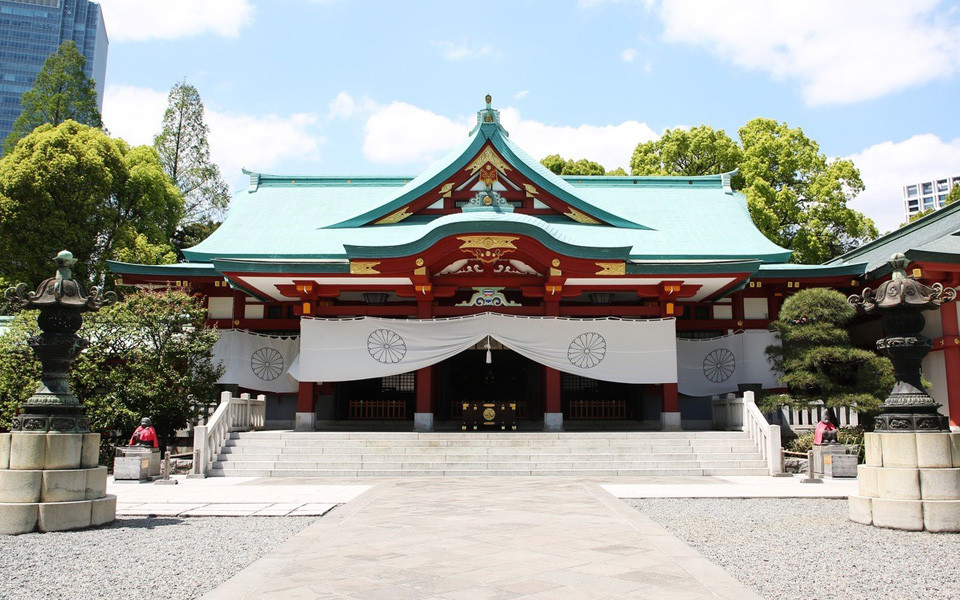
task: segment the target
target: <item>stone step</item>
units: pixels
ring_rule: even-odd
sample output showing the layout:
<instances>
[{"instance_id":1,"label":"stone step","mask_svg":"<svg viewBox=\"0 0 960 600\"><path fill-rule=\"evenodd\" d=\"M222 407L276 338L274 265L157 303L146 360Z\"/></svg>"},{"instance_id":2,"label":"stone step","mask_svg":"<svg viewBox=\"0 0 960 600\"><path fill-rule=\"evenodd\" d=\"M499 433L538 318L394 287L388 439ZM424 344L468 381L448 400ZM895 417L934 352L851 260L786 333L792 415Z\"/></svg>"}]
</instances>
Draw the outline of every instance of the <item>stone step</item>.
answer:
<instances>
[{"instance_id":1,"label":"stone step","mask_svg":"<svg viewBox=\"0 0 960 600\"><path fill-rule=\"evenodd\" d=\"M365 461L400 462L414 460L427 460L455 462L463 462L483 460L508 460L515 461L528 460L550 461L577 460L582 461L613 460L629 458L661 461L702 459L709 460L742 460L756 458L757 452L639 453L614 453L530 452L513 454L495 453L415 453L409 452L344 454L252 452L247 451L235 452L231 449L226 449L217 456L220 461L230 460L236 462L253 460L266 461L305 461L322 462Z\"/></svg>"},{"instance_id":2,"label":"stone step","mask_svg":"<svg viewBox=\"0 0 960 600\"><path fill-rule=\"evenodd\" d=\"M535 469L671 469L694 468L756 467L763 466L763 460L751 459L728 461L703 461L697 460L675 461L613 460L586 462L573 459L564 461L513 461L495 460L460 462L440 460L427 461L414 459L398 463L387 461L351 461L332 463L309 461L216 461L213 465L224 470L245 469L286 469L305 470L334 468L341 469L374 470L397 469L404 471L425 469L500 470L508 470L512 468Z\"/></svg>"},{"instance_id":3,"label":"stone step","mask_svg":"<svg viewBox=\"0 0 960 600\"><path fill-rule=\"evenodd\" d=\"M252 432L234 432L229 436L233 439L289 439L301 441L336 439L341 440L375 440L396 442L399 438L447 441L464 440L495 440L512 439L541 441L550 439L567 441L582 439L633 439L664 440L695 439L699 440L712 439L748 438L746 433L738 431L667 432L491 432L480 431L462 432L432 432L428 433L410 432L302 432L280 431L256 431Z\"/></svg>"},{"instance_id":4,"label":"stone step","mask_svg":"<svg viewBox=\"0 0 960 600\"><path fill-rule=\"evenodd\" d=\"M471 471L458 469L388 470L361 470L339 469L309 470L281 469L241 469L226 471L215 467L207 473L213 477L267 477L322 478L392 477L398 478L414 476L446 476L450 477L463 476L475 477L480 476L552 476L587 477L646 477L701 476L763 476L768 474L766 468L700 468L678 469L563 469L555 470L537 469L481 470Z\"/></svg>"},{"instance_id":5,"label":"stone step","mask_svg":"<svg viewBox=\"0 0 960 600\"><path fill-rule=\"evenodd\" d=\"M745 439L670 440L609 440L573 441L568 442L553 440L539 441L517 440L467 440L451 441L397 440L393 441L365 440L343 441L276 440L258 439L254 440L238 439L230 439L225 442L225 447L233 447L244 446L270 448L381 448L389 449L398 447L411 448L523 448L527 447L575 449L584 448L612 448L625 449L632 448L649 449L694 447L699 448L722 447L753 447L752 441Z\"/></svg>"}]
</instances>

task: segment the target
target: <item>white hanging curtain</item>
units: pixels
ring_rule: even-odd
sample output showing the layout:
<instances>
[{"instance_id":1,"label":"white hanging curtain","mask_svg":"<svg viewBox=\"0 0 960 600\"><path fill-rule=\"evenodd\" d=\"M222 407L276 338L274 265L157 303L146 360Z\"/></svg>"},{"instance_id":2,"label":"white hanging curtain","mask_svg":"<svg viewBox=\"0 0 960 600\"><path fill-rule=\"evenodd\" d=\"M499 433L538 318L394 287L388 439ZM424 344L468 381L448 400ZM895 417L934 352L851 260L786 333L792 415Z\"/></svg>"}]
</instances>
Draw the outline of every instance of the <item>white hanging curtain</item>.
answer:
<instances>
[{"instance_id":1,"label":"white hanging curtain","mask_svg":"<svg viewBox=\"0 0 960 600\"><path fill-rule=\"evenodd\" d=\"M244 388L263 392L286 393L297 392L299 383L289 372L291 365L295 363L299 352L299 338L268 336L241 330L225 330L220 332L220 336L213 349L215 362L221 362L226 369L217 383L236 384Z\"/></svg>"},{"instance_id":2,"label":"white hanging curtain","mask_svg":"<svg viewBox=\"0 0 960 600\"><path fill-rule=\"evenodd\" d=\"M759 383L764 388L774 388L778 386L777 377L765 353L765 348L780 343L773 332L753 330L709 339L677 339L678 381L678 392L692 396L710 396L738 391L738 384Z\"/></svg>"},{"instance_id":3,"label":"white hanging curtain","mask_svg":"<svg viewBox=\"0 0 960 600\"><path fill-rule=\"evenodd\" d=\"M629 383L669 383L677 381L675 320L570 319L555 317L528 317L484 313L461 318L420 320L367 317L352 319L301 319L301 352L298 368L301 381L344 381L381 377L412 371L438 363L469 348L489 335L514 351L534 361L561 371L601 380Z\"/></svg>"}]
</instances>

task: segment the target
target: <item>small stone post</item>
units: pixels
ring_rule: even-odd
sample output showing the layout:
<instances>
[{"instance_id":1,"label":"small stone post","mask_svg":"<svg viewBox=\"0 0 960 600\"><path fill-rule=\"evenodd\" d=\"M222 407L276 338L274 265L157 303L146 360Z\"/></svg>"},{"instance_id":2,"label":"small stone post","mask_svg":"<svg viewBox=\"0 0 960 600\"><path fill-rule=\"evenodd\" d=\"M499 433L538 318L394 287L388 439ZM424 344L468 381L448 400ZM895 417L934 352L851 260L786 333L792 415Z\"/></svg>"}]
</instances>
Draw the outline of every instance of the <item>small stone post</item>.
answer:
<instances>
[{"instance_id":1,"label":"small stone post","mask_svg":"<svg viewBox=\"0 0 960 600\"><path fill-rule=\"evenodd\" d=\"M102 295L98 288L91 288L89 297L81 284L73 279L71 269L76 261L70 252L62 250L54 260L57 267L56 275L42 282L34 293L23 283L7 290L6 297L18 301L23 309L39 309L38 325L43 333L27 341L42 366L41 382L34 394L23 403L19 415L14 418L11 433L0 435L0 534L19 534L35 531L57 531L85 528L115 521L116 496L106 495L107 468L99 465L100 434L91 433L85 411L70 389L69 376L71 365L88 342L76 335L82 324L81 312L94 311L117 300L113 291Z\"/></svg>"}]
</instances>

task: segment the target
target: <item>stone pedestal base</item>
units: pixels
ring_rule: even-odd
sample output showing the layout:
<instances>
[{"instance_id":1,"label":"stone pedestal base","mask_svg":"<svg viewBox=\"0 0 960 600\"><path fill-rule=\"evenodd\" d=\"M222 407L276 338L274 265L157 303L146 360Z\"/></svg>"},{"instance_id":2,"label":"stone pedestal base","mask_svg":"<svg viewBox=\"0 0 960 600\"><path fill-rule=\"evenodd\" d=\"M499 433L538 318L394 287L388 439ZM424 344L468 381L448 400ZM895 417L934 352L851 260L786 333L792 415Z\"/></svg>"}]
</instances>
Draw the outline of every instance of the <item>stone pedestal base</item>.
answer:
<instances>
[{"instance_id":1,"label":"stone pedestal base","mask_svg":"<svg viewBox=\"0 0 960 600\"><path fill-rule=\"evenodd\" d=\"M558 432L563 431L563 413L544 413L544 432Z\"/></svg>"},{"instance_id":2,"label":"stone pedestal base","mask_svg":"<svg viewBox=\"0 0 960 600\"><path fill-rule=\"evenodd\" d=\"M681 431L682 427L681 422L681 412L661 412L661 431Z\"/></svg>"},{"instance_id":3,"label":"stone pedestal base","mask_svg":"<svg viewBox=\"0 0 960 600\"><path fill-rule=\"evenodd\" d=\"M881 527L908 530L942 532L960 532L960 433L867 433L865 437L866 464L858 466L858 494L849 497L849 517L854 522Z\"/></svg>"},{"instance_id":4,"label":"stone pedestal base","mask_svg":"<svg viewBox=\"0 0 960 600\"><path fill-rule=\"evenodd\" d=\"M429 432L433 431L434 419L433 413L414 413L414 432Z\"/></svg>"},{"instance_id":5,"label":"stone pedestal base","mask_svg":"<svg viewBox=\"0 0 960 600\"><path fill-rule=\"evenodd\" d=\"M114 480L145 480L160 476L161 472L160 462L160 451L156 448L132 446L117 448L117 456L114 461Z\"/></svg>"},{"instance_id":6,"label":"stone pedestal base","mask_svg":"<svg viewBox=\"0 0 960 600\"><path fill-rule=\"evenodd\" d=\"M116 519L116 497L106 495L107 468L98 465L100 434L72 434L15 432L0 436L0 534L20 534L35 531L62 531L106 524Z\"/></svg>"},{"instance_id":7,"label":"stone pedestal base","mask_svg":"<svg viewBox=\"0 0 960 600\"><path fill-rule=\"evenodd\" d=\"M314 431L316 423L316 414L312 412L297 412L295 415L294 431Z\"/></svg>"}]
</instances>

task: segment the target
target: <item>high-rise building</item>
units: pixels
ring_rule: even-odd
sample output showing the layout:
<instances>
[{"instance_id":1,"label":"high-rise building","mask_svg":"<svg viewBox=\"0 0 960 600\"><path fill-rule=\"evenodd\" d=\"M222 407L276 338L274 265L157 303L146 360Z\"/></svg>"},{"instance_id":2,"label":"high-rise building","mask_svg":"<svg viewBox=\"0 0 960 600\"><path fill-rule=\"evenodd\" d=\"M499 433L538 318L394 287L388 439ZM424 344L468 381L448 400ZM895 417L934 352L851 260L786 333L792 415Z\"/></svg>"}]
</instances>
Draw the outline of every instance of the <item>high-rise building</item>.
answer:
<instances>
[{"instance_id":1,"label":"high-rise building","mask_svg":"<svg viewBox=\"0 0 960 600\"><path fill-rule=\"evenodd\" d=\"M0 142L5 139L22 109L20 101L22 94L31 88L46 59L65 41L73 40L86 59L85 74L95 81L98 107L102 108L108 44L108 40L100 6L88 0L0 0Z\"/></svg>"},{"instance_id":2,"label":"high-rise building","mask_svg":"<svg viewBox=\"0 0 960 600\"><path fill-rule=\"evenodd\" d=\"M922 211L935 210L945 207L947 195L954 187L960 184L960 174L950 177L944 177L932 180L916 182L908 184L903 187L903 201L905 220Z\"/></svg>"}]
</instances>

